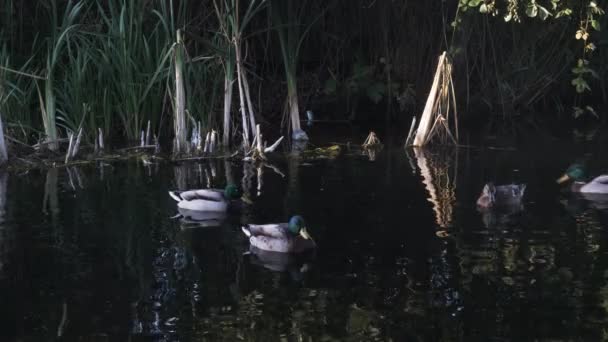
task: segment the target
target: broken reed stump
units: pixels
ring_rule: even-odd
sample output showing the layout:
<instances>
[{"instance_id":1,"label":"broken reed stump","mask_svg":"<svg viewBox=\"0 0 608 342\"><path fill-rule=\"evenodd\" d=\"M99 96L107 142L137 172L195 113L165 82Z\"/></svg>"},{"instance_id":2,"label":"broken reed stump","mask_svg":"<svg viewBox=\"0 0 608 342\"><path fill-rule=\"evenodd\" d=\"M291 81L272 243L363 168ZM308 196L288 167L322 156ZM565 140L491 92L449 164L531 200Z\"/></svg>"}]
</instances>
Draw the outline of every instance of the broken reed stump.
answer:
<instances>
[{"instance_id":1,"label":"broken reed stump","mask_svg":"<svg viewBox=\"0 0 608 342\"><path fill-rule=\"evenodd\" d=\"M446 52L443 52L439 58L438 64L429 95L427 100L413 140L413 146L424 146L432 140L436 138L445 144L450 141L457 146L459 137L458 130L458 122L456 100L452 76L452 64ZM410 128L406 144L410 141L413 133L413 128ZM455 131L456 135L452 134L450 127L450 121ZM450 120L450 115L453 111L453 119ZM415 117L414 120L411 127L415 127Z\"/></svg>"},{"instance_id":2,"label":"broken reed stump","mask_svg":"<svg viewBox=\"0 0 608 342\"><path fill-rule=\"evenodd\" d=\"M254 139L251 144L243 144L244 154L244 160L266 160L266 153L274 152L285 137L282 136L274 142L271 146L267 147L267 142L263 140L263 136L261 133L260 125L258 123L256 126Z\"/></svg>"},{"instance_id":3,"label":"broken reed stump","mask_svg":"<svg viewBox=\"0 0 608 342\"><path fill-rule=\"evenodd\" d=\"M371 131L370 132L368 135L368 136L362 145L363 148L370 148L375 147L381 145L381 143L375 132Z\"/></svg>"}]
</instances>

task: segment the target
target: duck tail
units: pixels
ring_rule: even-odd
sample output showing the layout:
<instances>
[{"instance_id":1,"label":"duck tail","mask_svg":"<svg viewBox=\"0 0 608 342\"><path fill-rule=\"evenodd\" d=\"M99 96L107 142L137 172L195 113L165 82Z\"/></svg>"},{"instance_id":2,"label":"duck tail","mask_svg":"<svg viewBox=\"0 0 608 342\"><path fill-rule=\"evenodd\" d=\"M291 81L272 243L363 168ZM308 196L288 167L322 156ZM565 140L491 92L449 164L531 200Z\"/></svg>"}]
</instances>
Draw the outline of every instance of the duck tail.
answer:
<instances>
[{"instance_id":1,"label":"duck tail","mask_svg":"<svg viewBox=\"0 0 608 342\"><path fill-rule=\"evenodd\" d=\"M183 217L183 215L178 213L178 214L175 215L171 217L168 218L170 219L177 219Z\"/></svg>"},{"instance_id":2,"label":"duck tail","mask_svg":"<svg viewBox=\"0 0 608 342\"><path fill-rule=\"evenodd\" d=\"M243 232L247 237L251 237L252 235L248 228L246 226L242 226L241 228Z\"/></svg>"},{"instance_id":3,"label":"duck tail","mask_svg":"<svg viewBox=\"0 0 608 342\"><path fill-rule=\"evenodd\" d=\"M182 201L182 198L180 197L178 192L172 191L170 191L168 192L171 197L176 201L178 202Z\"/></svg>"}]
</instances>

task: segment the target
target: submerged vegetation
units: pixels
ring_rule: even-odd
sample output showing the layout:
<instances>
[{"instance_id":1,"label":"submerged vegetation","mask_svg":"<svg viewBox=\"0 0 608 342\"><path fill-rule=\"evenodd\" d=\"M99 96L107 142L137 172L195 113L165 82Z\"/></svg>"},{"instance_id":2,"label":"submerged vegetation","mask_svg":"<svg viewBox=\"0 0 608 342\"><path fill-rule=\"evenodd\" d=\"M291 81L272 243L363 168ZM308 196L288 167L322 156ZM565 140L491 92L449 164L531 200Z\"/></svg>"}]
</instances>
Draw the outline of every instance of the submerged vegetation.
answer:
<instances>
[{"instance_id":1,"label":"submerged vegetation","mask_svg":"<svg viewBox=\"0 0 608 342\"><path fill-rule=\"evenodd\" d=\"M185 154L203 142L206 132L217 130L225 147L232 142L247 149L255 140L257 123L266 132L290 131L294 138L306 138L300 128L300 112L313 109L325 120L381 119L408 122L421 111L431 83L437 56L445 49L453 62L455 88L463 112L487 112L507 118L536 111L601 116L600 108L608 99L606 86L605 17L601 2L572 0L466 0L413 2L401 1L329 1L211 0L207 1L83 0L45 0L33 2L6 0L0 8L0 111L10 139L29 145L37 143L55 152L68 143L66 137L82 129L84 142L90 145L104 138L124 144L144 136L148 146L152 136L167 143L173 141L174 151ZM386 114L376 118L365 113L374 106Z\"/></svg>"}]
</instances>

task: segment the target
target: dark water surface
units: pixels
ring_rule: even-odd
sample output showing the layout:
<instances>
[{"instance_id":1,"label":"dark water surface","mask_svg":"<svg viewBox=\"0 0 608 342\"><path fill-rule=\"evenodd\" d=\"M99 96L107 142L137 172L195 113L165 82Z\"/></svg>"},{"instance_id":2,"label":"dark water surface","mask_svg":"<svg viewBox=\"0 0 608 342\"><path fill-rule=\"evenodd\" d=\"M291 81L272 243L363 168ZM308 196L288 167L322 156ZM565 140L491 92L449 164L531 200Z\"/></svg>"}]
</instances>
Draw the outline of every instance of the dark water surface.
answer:
<instances>
[{"instance_id":1,"label":"dark water surface","mask_svg":"<svg viewBox=\"0 0 608 342\"><path fill-rule=\"evenodd\" d=\"M354 148L329 158L312 158L304 154L275 157L271 162L283 176L268 167L262 168L260 191L256 167L249 164L213 160L200 163L144 165L136 161L0 175L0 341L405 341L600 340L608 338L608 216L601 203L587 202L559 190L554 181L576 157L589 156L593 172L608 171L606 141L538 136L534 142L518 143L516 150L461 148L410 152L390 142L373 157ZM249 246L238 225L284 221L295 212L303 215L319 247L315 255L293 261L280 272L246 253ZM248 188L255 205L229 215L221 227L198 227L177 217L176 203L167 195L167 190L225 186L228 177ZM474 203L484 183L490 179L498 183L527 182L524 211L479 213Z\"/></svg>"}]
</instances>

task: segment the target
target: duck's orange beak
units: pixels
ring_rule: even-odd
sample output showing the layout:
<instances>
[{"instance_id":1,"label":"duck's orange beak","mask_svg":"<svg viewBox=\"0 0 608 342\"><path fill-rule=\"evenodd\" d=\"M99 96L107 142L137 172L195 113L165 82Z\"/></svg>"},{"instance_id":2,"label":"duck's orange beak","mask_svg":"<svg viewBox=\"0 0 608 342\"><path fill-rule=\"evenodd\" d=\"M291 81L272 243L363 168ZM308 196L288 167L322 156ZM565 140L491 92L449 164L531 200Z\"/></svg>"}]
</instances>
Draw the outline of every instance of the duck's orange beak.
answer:
<instances>
[{"instance_id":1,"label":"duck's orange beak","mask_svg":"<svg viewBox=\"0 0 608 342\"><path fill-rule=\"evenodd\" d=\"M307 231L305 227L300 230L300 234L299 235L303 238L307 240L308 240L312 241L313 245L317 246L316 245L316 242L314 240Z\"/></svg>"},{"instance_id":2,"label":"duck's orange beak","mask_svg":"<svg viewBox=\"0 0 608 342\"><path fill-rule=\"evenodd\" d=\"M242 197L241 195L241 200L245 203L249 205L252 205L253 203L253 201L245 195L243 195Z\"/></svg>"},{"instance_id":3,"label":"duck's orange beak","mask_svg":"<svg viewBox=\"0 0 608 342\"><path fill-rule=\"evenodd\" d=\"M571 179L570 178L567 174L565 174L561 176L557 181L558 184L561 184Z\"/></svg>"},{"instance_id":4,"label":"duck's orange beak","mask_svg":"<svg viewBox=\"0 0 608 342\"><path fill-rule=\"evenodd\" d=\"M307 240L311 239L311 237L307 231L306 228L302 228L300 231L300 236L305 239Z\"/></svg>"}]
</instances>

